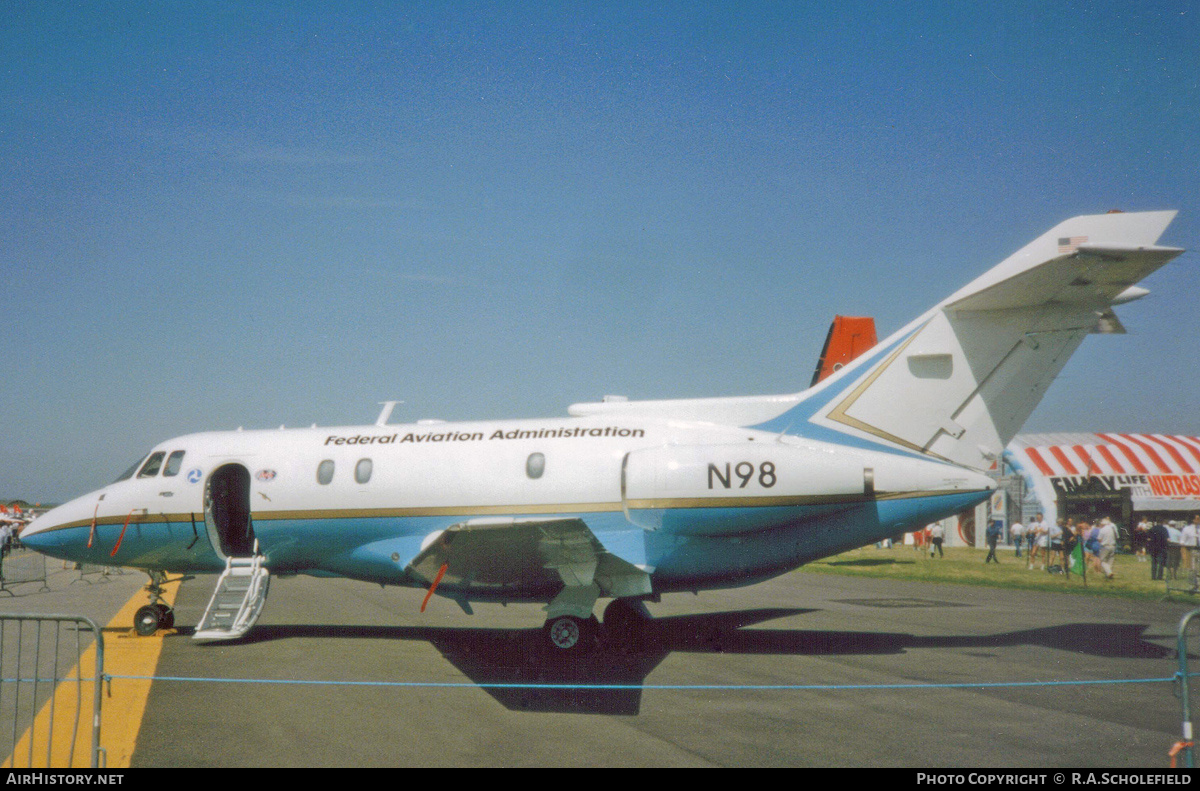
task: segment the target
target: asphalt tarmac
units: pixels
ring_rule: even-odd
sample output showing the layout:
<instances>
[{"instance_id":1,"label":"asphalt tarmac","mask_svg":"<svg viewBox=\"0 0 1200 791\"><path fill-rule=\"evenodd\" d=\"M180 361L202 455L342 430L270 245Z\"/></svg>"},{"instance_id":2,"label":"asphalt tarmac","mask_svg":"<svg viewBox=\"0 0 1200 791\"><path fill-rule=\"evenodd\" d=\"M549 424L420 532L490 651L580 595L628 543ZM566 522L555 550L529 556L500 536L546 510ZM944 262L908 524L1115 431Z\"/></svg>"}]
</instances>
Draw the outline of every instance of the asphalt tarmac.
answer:
<instances>
[{"instance_id":1,"label":"asphalt tarmac","mask_svg":"<svg viewBox=\"0 0 1200 791\"><path fill-rule=\"evenodd\" d=\"M1177 669L1174 650L1178 621L1193 605L849 578L798 571L750 588L668 596L649 607L654 618L640 647L602 645L582 659L566 663L543 650L539 605L475 605L474 616L436 596L421 615L421 592L332 579L274 579L262 619L243 641L203 644L189 639L210 595L215 576L185 581L176 604L178 633L166 637L132 762L134 766L670 766L1163 767L1180 731L1181 711L1172 682L1064 685L1060 682L1169 679ZM102 586L78 585L52 592L54 611L69 611L73 599L92 613L130 587L124 578ZM939 688L925 685L1039 682L1045 686ZM38 597L25 595L19 602L28 611Z\"/></svg>"}]
</instances>

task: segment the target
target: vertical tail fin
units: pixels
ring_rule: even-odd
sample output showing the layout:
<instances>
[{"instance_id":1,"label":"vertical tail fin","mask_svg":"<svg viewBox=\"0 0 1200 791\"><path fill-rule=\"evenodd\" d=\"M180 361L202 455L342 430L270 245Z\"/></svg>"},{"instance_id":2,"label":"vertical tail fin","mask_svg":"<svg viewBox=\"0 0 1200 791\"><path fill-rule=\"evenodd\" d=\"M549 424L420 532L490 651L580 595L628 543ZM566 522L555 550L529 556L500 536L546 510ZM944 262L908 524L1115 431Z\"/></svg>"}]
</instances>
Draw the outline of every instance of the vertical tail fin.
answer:
<instances>
[{"instance_id":1,"label":"vertical tail fin","mask_svg":"<svg viewBox=\"0 0 1200 791\"><path fill-rule=\"evenodd\" d=\"M870 317L851 317L838 315L834 317L814 372L810 387L814 386L837 371L875 345L877 341L874 319Z\"/></svg>"},{"instance_id":2,"label":"vertical tail fin","mask_svg":"<svg viewBox=\"0 0 1200 791\"><path fill-rule=\"evenodd\" d=\"M797 433L805 433L804 425L814 425L890 444L984 470L1016 434L1081 341L1088 333L1122 331L1110 308L1145 294L1134 284L1184 251L1154 245L1175 215L1175 211L1080 216L1059 224L880 344L875 350L801 397L798 405L770 423L792 425Z\"/></svg>"}]
</instances>

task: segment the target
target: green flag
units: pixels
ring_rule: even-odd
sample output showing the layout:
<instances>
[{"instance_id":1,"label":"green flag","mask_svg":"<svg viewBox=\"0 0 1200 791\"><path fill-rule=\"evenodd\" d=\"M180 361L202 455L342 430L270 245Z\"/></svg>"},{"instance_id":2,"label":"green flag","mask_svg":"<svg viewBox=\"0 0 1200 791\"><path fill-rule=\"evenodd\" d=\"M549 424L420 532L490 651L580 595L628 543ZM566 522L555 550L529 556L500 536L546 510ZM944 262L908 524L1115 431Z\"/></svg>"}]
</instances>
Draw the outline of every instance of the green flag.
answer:
<instances>
[{"instance_id":1,"label":"green flag","mask_svg":"<svg viewBox=\"0 0 1200 791\"><path fill-rule=\"evenodd\" d=\"M1082 543L1081 541L1077 541L1072 551L1070 562L1070 571L1085 576L1084 563L1084 557Z\"/></svg>"}]
</instances>

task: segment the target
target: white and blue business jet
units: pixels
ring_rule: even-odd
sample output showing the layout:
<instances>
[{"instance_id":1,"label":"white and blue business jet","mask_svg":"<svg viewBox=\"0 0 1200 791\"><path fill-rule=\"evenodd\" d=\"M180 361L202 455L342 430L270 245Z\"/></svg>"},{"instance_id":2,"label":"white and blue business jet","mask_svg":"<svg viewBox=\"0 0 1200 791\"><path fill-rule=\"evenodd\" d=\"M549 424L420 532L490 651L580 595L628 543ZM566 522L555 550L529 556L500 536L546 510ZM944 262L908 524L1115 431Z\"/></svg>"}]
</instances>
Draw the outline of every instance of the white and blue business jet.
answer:
<instances>
[{"instance_id":1,"label":"white and blue business jet","mask_svg":"<svg viewBox=\"0 0 1200 791\"><path fill-rule=\"evenodd\" d=\"M227 639L245 634L261 613L271 575L337 576L422 589L452 599L469 613L471 601L546 601L548 644L564 651L581 651L597 637L596 602L608 597L603 629L615 635L635 634L648 615L643 602L671 592L743 586L774 577L811 561L895 536L970 508L987 498L994 482L985 475L1087 334L1123 331L1111 308L1147 294L1136 283L1184 251L1155 244L1176 213L1168 211L1081 216L1063 222L808 391L788 395L632 402L617 398L572 405L566 418L489 422L388 424L390 405L373 426L198 433L162 442L113 484L53 509L29 525L22 541L48 555L80 562L134 567L151 573L151 603L138 612L135 627L146 633L173 625L174 615L157 596L166 572L221 573L211 602L194 635L200 639Z\"/></svg>"}]
</instances>

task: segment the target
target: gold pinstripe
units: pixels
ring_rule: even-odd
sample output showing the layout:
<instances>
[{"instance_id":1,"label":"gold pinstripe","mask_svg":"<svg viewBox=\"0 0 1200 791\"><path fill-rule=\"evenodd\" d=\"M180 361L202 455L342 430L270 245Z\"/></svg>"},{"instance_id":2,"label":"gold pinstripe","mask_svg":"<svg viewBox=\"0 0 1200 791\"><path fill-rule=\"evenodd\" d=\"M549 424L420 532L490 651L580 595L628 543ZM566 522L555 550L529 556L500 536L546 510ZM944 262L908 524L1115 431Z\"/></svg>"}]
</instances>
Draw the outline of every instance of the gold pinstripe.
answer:
<instances>
[{"instance_id":1,"label":"gold pinstripe","mask_svg":"<svg viewBox=\"0 0 1200 791\"><path fill-rule=\"evenodd\" d=\"M403 517L516 515L615 512L623 511L622 502L582 503L531 504L495 506L422 507L399 508L254 511L251 517L257 521L349 519L354 518L392 518ZM915 491L905 492L878 492L873 495L824 495L669 498L629 500L625 505L634 510L698 508L748 508L843 504L850 505L876 501L909 499L947 494L963 494L972 489L942 492ZM132 518L129 524L190 523L194 513L171 514L139 515ZM50 531L91 526L90 518L51 527ZM97 526L123 524L125 516L110 516L97 519ZM198 527L203 524L202 516L195 514Z\"/></svg>"}]
</instances>

